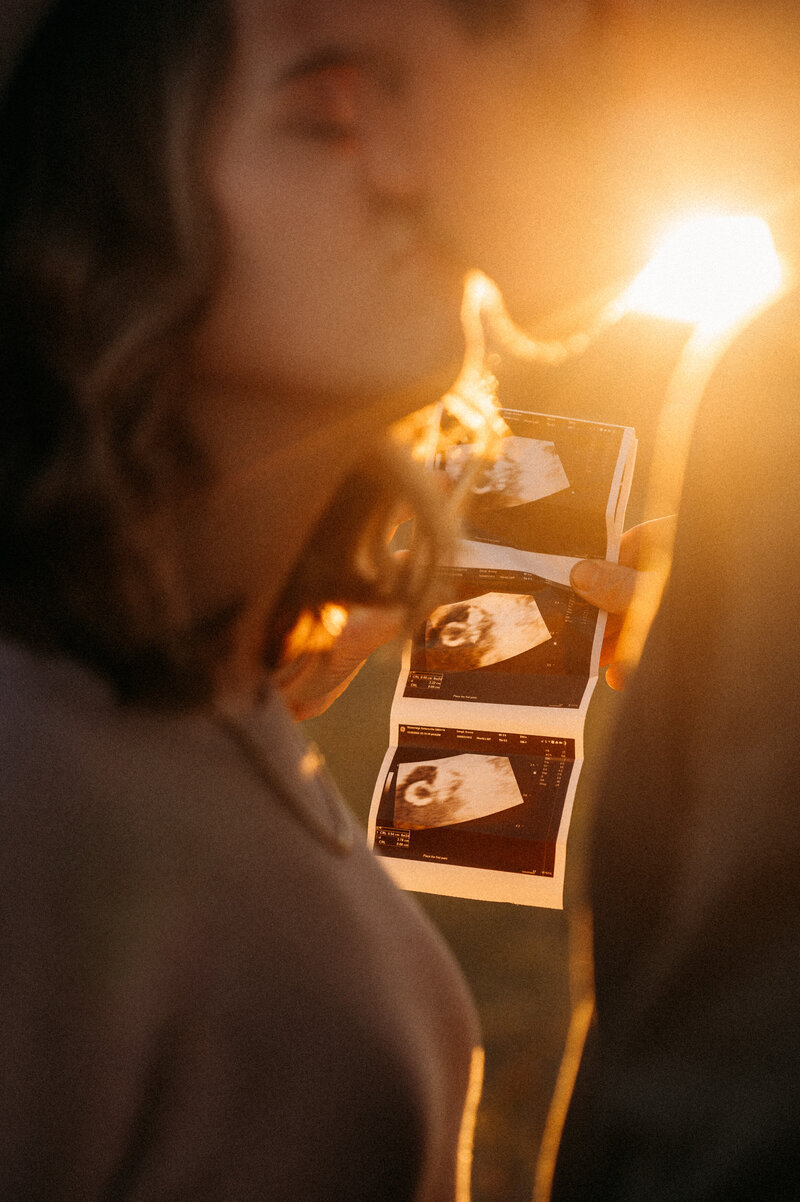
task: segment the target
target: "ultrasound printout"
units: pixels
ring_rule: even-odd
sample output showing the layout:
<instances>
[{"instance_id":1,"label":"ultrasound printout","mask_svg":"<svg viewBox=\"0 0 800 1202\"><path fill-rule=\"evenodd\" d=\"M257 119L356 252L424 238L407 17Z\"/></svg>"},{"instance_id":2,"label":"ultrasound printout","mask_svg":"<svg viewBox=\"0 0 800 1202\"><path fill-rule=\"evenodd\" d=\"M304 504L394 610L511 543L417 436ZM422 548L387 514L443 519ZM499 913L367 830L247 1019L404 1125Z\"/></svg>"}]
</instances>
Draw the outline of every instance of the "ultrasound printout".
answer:
<instances>
[{"instance_id":1,"label":"ultrasound printout","mask_svg":"<svg viewBox=\"0 0 800 1202\"><path fill-rule=\"evenodd\" d=\"M415 630L405 650L392 710L390 741L373 795L369 834L371 846L400 886L418 891L557 908L562 905L567 832L583 754L583 727L597 677L606 616L577 596L569 586L569 570L576 560L592 556L617 559L637 443L633 429L506 409L502 413L510 432L496 460L471 479L463 537L452 563L437 576L439 602ZM435 466L457 482L470 453L458 445L441 451Z\"/></svg>"},{"instance_id":2,"label":"ultrasound printout","mask_svg":"<svg viewBox=\"0 0 800 1202\"><path fill-rule=\"evenodd\" d=\"M417 858L432 863L487 869L551 878L554 874L556 841L575 764L573 740L430 728L404 727L385 780L376 818L375 846L383 856L404 860Z\"/></svg>"},{"instance_id":3,"label":"ultrasound printout","mask_svg":"<svg viewBox=\"0 0 800 1202\"><path fill-rule=\"evenodd\" d=\"M503 411L503 417L512 433L505 443L507 451L479 477L472 489L466 516L466 537L537 552L579 558L606 557L609 537L605 511L619 463L620 452L627 439L627 428L517 411ZM461 447L442 453L442 468L453 478L457 478Z\"/></svg>"},{"instance_id":4,"label":"ultrasound printout","mask_svg":"<svg viewBox=\"0 0 800 1202\"><path fill-rule=\"evenodd\" d=\"M504 572L491 569L448 568L441 573L442 582L455 600L437 608L414 634L411 645L409 670L403 695L408 696L509 705L579 707L591 677L591 664L598 612L566 586L529 573Z\"/></svg>"}]
</instances>

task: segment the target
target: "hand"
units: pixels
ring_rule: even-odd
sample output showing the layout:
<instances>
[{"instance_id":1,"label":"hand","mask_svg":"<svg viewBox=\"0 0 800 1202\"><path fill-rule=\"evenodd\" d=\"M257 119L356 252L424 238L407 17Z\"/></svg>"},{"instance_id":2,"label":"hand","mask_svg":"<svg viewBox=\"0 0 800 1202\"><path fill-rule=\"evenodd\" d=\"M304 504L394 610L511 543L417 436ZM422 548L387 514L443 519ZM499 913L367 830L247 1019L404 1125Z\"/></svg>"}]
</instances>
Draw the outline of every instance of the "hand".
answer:
<instances>
[{"instance_id":1,"label":"hand","mask_svg":"<svg viewBox=\"0 0 800 1202\"><path fill-rule=\"evenodd\" d=\"M329 650L318 654L304 654L278 669L272 679L296 721L302 721L319 716L343 693L373 651L403 634L406 628L403 613L399 610L354 606L349 611L346 624Z\"/></svg>"},{"instance_id":2,"label":"hand","mask_svg":"<svg viewBox=\"0 0 800 1202\"><path fill-rule=\"evenodd\" d=\"M650 607L654 594L659 597L673 543L677 518L672 516L648 521L628 530L621 538L619 563L588 559L575 564L571 573L571 586L581 597L608 613L608 617L601 656L601 666L607 666L606 681L616 690L624 688L635 664L629 646L622 648L620 636L626 623L631 617L640 598L642 611ZM647 626L654 615L650 613L646 621Z\"/></svg>"}]
</instances>

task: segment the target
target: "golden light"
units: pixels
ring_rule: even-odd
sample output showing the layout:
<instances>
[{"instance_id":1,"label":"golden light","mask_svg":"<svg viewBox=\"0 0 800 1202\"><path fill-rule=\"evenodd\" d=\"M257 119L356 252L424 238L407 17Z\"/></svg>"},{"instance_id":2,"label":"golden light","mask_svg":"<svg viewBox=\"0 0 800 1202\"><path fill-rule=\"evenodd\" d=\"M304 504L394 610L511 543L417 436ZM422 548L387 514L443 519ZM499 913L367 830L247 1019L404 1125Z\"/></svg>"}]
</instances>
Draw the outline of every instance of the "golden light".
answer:
<instances>
[{"instance_id":1,"label":"golden light","mask_svg":"<svg viewBox=\"0 0 800 1202\"><path fill-rule=\"evenodd\" d=\"M319 614L308 611L303 612L286 638L284 648L284 662L290 664L303 655L309 653L322 653L330 648L345 628L348 618L348 609L336 604L328 603L323 606Z\"/></svg>"},{"instance_id":2,"label":"golden light","mask_svg":"<svg viewBox=\"0 0 800 1202\"><path fill-rule=\"evenodd\" d=\"M323 606L320 615L321 622L329 634L334 638L338 637L342 632L348 621L348 610L340 605L329 603Z\"/></svg>"},{"instance_id":3,"label":"golden light","mask_svg":"<svg viewBox=\"0 0 800 1202\"><path fill-rule=\"evenodd\" d=\"M783 282L783 270L768 223L757 216L706 213L683 221L668 232L650 261L625 294L624 306L627 311L692 324L709 331L725 331L778 294Z\"/></svg>"},{"instance_id":4,"label":"golden light","mask_svg":"<svg viewBox=\"0 0 800 1202\"><path fill-rule=\"evenodd\" d=\"M506 308L503 295L496 283L480 271L474 271L468 276L462 313L464 328L470 345L477 346L483 351L487 334L494 347L518 360L556 366L582 354L608 326L619 320L624 311L618 298L605 306L586 329L581 329L561 339L543 339L534 337L519 326Z\"/></svg>"}]
</instances>

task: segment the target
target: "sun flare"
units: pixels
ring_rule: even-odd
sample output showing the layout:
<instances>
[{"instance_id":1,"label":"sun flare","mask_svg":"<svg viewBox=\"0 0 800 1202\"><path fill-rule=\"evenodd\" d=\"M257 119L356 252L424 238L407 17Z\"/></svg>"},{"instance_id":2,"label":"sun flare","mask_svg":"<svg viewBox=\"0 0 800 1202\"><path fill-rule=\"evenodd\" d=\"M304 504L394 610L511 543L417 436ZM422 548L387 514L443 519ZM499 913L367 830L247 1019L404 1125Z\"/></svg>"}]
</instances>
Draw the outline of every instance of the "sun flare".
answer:
<instances>
[{"instance_id":1,"label":"sun flare","mask_svg":"<svg viewBox=\"0 0 800 1202\"><path fill-rule=\"evenodd\" d=\"M650 261L625 294L624 306L627 311L690 324L707 329L722 331L734 325L778 294L783 282L783 270L768 223L758 216L707 213L684 220L668 231Z\"/></svg>"}]
</instances>

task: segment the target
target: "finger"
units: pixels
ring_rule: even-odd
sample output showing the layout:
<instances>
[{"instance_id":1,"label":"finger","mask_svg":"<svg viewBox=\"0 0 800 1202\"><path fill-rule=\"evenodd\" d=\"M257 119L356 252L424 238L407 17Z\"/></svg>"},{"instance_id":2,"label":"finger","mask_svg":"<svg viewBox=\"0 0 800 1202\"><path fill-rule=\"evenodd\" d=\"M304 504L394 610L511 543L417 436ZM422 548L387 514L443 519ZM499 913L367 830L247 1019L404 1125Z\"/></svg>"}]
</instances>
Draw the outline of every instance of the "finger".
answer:
<instances>
[{"instance_id":1,"label":"finger","mask_svg":"<svg viewBox=\"0 0 800 1202\"><path fill-rule=\"evenodd\" d=\"M638 574L635 569L606 561L589 559L580 561L573 566L570 576L570 583L577 593L592 604L613 614L621 614L627 612L632 602Z\"/></svg>"},{"instance_id":2,"label":"finger","mask_svg":"<svg viewBox=\"0 0 800 1202\"><path fill-rule=\"evenodd\" d=\"M606 682L614 691L621 691L625 689L629 681L634 666L621 660L616 660L607 667L606 674Z\"/></svg>"}]
</instances>

